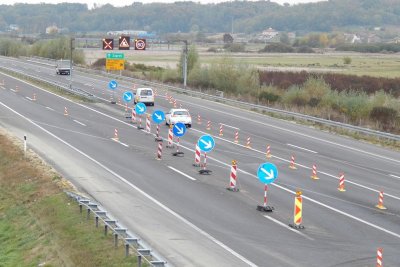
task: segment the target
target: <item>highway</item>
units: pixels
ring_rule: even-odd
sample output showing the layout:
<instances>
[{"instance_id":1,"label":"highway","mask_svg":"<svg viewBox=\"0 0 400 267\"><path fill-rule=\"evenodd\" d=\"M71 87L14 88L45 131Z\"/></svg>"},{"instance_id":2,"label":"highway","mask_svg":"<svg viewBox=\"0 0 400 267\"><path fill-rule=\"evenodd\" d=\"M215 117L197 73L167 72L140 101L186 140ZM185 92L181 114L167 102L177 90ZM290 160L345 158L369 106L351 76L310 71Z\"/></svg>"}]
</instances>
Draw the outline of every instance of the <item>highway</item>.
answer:
<instances>
[{"instance_id":1,"label":"highway","mask_svg":"<svg viewBox=\"0 0 400 267\"><path fill-rule=\"evenodd\" d=\"M383 247L383 261L385 266L400 266L400 153L384 148L238 108L157 88L155 107L147 107L149 113L158 110L168 111L172 106L165 96L166 92L177 100L177 105L190 109L194 125L179 142L185 157L175 157L170 154L176 150L163 147L162 160L156 160L157 144L154 140L155 126L152 125L152 135L141 131L124 116L124 106L109 104L108 78L74 71L72 84L97 96L96 102L73 102L0 72L0 103L0 125L21 138L27 133L29 147L37 152L80 189L97 200L128 228L136 232L174 266L372 266L376 264L376 249ZM0 65L63 83L69 83L69 76L55 75L54 67L29 61L0 57ZM256 177L257 167L266 160L278 166L279 177L268 189L268 204L276 209L270 213L257 211L256 207L263 202L264 186ZM211 175L200 175L197 167L193 167L195 142L204 134L212 134L216 142L215 149L207 154L207 168L213 171ZM294 196L298 188L303 192L303 229L293 229L287 225L293 223ZM238 162L238 192L227 191L232 159ZM121 97L123 92L138 86L120 80L116 95ZM339 175L344 172L346 192L338 191ZM379 191L384 191L384 210L377 209ZM310 179L312 164L317 166L319 180ZM168 127L161 123L161 137L167 138ZM291 155L295 155L296 171L289 168ZM272 158L266 159L266 145L270 145ZM207 120L211 121L212 131L206 130ZM234 143L236 129L239 135L239 144ZM251 141L251 149L245 147L248 136ZM219 126L223 123L223 136L219 136ZM120 141L113 140L115 128ZM201 118L201 124L197 123L198 114ZM69 115L63 115L66 107Z\"/></svg>"}]
</instances>

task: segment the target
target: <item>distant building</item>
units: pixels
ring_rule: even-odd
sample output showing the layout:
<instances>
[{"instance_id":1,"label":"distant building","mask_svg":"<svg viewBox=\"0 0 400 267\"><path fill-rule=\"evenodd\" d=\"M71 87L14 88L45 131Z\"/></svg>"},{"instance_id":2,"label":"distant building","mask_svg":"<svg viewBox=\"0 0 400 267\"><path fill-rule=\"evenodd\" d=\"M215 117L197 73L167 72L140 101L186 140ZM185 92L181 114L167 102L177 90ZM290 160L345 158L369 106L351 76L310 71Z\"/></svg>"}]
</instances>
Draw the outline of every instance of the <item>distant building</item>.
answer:
<instances>
[{"instance_id":1,"label":"distant building","mask_svg":"<svg viewBox=\"0 0 400 267\"><path fill-rule=\"evenodd\" d=\"M350 43L354 44L356 43L360 43L362 42L361 37L356 34L344 34L345 41L346 43Z\"/></svg>"},{"instance_id":2,"label":"distant building","mask_svg":"<svg viewBox=\"0 0 400 267\"><path fill-rule=\"evenodd\" d=\"M279 33L279 32L275 30L270 27L270 28L267 29L263 31L261 35L262 35L262 36L265 40L269 40L273 39L280 34Z\"/></svg>"},{"instance_id":3,"label":"distant building","mask_svg":"<svg viewBox=\"0 0 400 267\"><path fill-rule=\"evenodd\" d=\"M7 30L7 31L11 32L9 31L19 31L20 29L18 25L16 24L10 24Z\"/></svg>"},{"instance_id":4,"label":"distant building","mask_svg":"<svg viewBox=\"0 0 400 267\"><path fill-rule=\"evenodd\" d=\"M57 34L59 31L58 27L55 25L51 25L53 26L48 26L45 31L45 33L49 35L52 34Z\"/></svg>"}]
</instances>

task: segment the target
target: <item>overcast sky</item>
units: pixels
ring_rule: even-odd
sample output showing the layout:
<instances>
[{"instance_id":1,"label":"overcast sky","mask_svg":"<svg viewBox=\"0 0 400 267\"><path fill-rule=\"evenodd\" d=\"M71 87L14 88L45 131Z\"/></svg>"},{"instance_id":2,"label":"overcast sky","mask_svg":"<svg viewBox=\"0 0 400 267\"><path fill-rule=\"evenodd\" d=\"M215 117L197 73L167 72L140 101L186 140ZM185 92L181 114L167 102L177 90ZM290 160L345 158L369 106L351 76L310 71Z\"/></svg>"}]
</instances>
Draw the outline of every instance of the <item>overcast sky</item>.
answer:
<instances>
[{"instance_id":1,"label":"overcast sky","mask_svg":"<svg viewBox=\"0 0 400 267\"><path fill-rule=\"evenodd\" d=\"M89 8L93 7L94 2L95 4L102 5L109 3L115 6L121 6L130 5L130 3L137 2L148 3L155 2L172 3L178 0L133 0L129 1L123 0L116 0L112 1L108 0L92 0L88 1L82 0L74 0L76 1L68 0L0 0L0 4L4 4L11 5L15 3L52 3L52 4L64 2L79 3L87 3ZM295 4L300 3L319 2L323 0L271 0L271 2L275 2L281 4L286 3ZM223 0L193 0L193 2L207 3L211 3L228 2Z\"/></svg>"}]
</instances>

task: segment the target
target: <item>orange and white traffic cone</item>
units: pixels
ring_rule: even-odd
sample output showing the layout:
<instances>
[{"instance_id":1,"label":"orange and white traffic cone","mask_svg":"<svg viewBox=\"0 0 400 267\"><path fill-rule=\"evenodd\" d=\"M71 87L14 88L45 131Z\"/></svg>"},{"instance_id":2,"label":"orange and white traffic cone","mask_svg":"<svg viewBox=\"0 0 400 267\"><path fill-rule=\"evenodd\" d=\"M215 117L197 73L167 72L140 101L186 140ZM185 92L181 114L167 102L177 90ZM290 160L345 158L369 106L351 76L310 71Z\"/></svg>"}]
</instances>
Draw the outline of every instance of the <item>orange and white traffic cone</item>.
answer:
<instances>
[{"instance_id":1,"label":"orange and white traffic cone","mask_svg":"<svg viewBox=\"0 0 400 267\"><path fill-rule=\"evenodd\" d=\"M15 90L17 92L19 92L19 88L17 84Z\"/></svg>"},{"instance_id":2,"label":"orange and white traffic cone","mask_svg":"<svg viewBox=\"0 0 400 267\"><path fill-rule=\"evenodd\" d=\"M157 160L161 160L162 158L162 148L163 144L162 142L158 142L157 156L156 158Z\"/></svg>"},{"instance_id":3,"label":"orange and white traffic cone","mask_svg":"<svg viewBox=\"0 0 400 267\"><path fill-rule=\"evenodd\" d=\"M114 138L112 138L116 141L118 141L119 140L118 135L118 129L115 128L114 133Z\"/></svg>"},{"instance_id":4,"label":"orange and white traffic cone","mask_svg":"<svg viewBox=\"0 0 400 267\"><path fill-rule=\"evenodd\" d=\"M378 248L377 251L377 260L376 267L382 267L383 265L383 248Z\"/></svg>"},{"instance_id":5,"label":"orange and white traffic cone","mask_svg":"<svg viewBox=\"0 0 400 267\"><path fill-rule=\"evenodd\" d=\"M32 101L33 100L34 101L38 100L36 98L36 94L34 92L33 97Z\"/></svg>"},{"instance_id":6,"label":"orange and white traffic cone","mask_svg":"<svg viewBox=\"0 0 400 267\"><path fill-rule=\"evenodd\" d=\"M193 165L193 166L198 167L202 166L201 165L200 162L201 164L201 153L200 149L196 143L195 148L195 159Z\"/></svg>"},{"instance_id":7,"label":"orange and white traffic cone","mask_svg":"<svg viewBox=\"0 0 400 267\"><path fill-rule=\"evenodd\" d=\"M240 190L237 187L237 164L235 160L233 160L232 163L230 176L230 180L229 187L228 186L227 190L235 192L237 192Z\"/></svg>"},{"instance_id":8,"label":"orange and white traffic cone","mask_svg":"<svg viewBox=\"0 0 400 267\"><path fill-rule=\"evenodd\" d=\"M345 178L344 173L341 173L339 176L339 183L338 190L342 192L346 191L345 186Z\"/></svg>"},{"instance_id":9,"label":"orange and white traffic cone","mask_svg":"<svg viewBox=\"0 0 400 267\"><path fill-rule=\"evenodd\" d=\"M379 192L379 197L378 204L375 206L379 209L383 210L387 209L383 204L384 192L382 191Z\"/></svg>"},{"instance_id":10,"label":"orange and white traffic cone","mask_svg":"<svg viewBox=\"0 0 400 267\"><path fill-rule=\"evenodd\" d=\"M219 136L223 136L223 124L220 124L219 135Z\"/></svg>"},{"instance_id":11,"label":"orange and white traffic cone","mask_svg":"<svg viewBox=\"0 0 400 267\"><path fill-rule=\"evenodd\" d=\"M158 96L158 92L157 87L154 92L154 96L157 97Z\"/></svg>"},{"instance_id":12,"label":"orange and white traffic cone","mask_svg":"<svg viewBox=\"0 0 400 267\"><path fill-rule=\"evenodd\" d=\"M317 175L317 168L315 164L312 166L312 173L311 177L313 180L317 180L320 179Z\"/></svg>"},{"instance_id":13,"label":"orange and white traffic cone","mask_svg":"<svg viewBox=\"0 0 400 267\"><path fill-rule=\"evenodd\" d=\"M171 94L169 97L169 103L172 104L173 104L173 98Z\"/></svg>"},{"instance_id":14,"label":"orange and white traffic cone","mask_svg":"<svg viewBox=\"0 0 400 267\"><path fill-rule=\"evenodd\" d=\"M248 137L246 142L246 146L247 148L251 148L251 139L252 138Z\"/></svg>"},{"instance_id":15,"label":"orange and white traffic cone","mask_svg":"<svg viewBox=\"0 0 400 267\"><path fill-rule=\"evenodd\" d=\"M238 144L239 142L239 134L237 130L235 133L235 138L234 136L235 140L234 138L234 143Z\"/></svg>"},{"instance_id":16,"label":"orange and white traffic cone","mask_svg":"<svg viewBox=\"0 0 400 267\"><path fill-rule=\"evenodd\" d=\"M201 125L201 118L200 114L198 114L197 119L197 124Z\"/></svg>"},{"instance_id":17,"label":"orange and white traffic cone","mask_svg":"<svg viewBox=\"0 0 400 267\"><path fill-rule=\"evenodd\" d=\"M289 167L289 168L294 170L298 168L295 166L295 158L293 154L291 157L291 161Z\"/></svg>"},{"instance_id":18,"label":"orange and white traffic cone","mask_svg":"<svg viewBox=\"0 0 400 267\"><path fill-rule=\"evenodd\" d=\"M177 102L175 98L173 102L173 107L176 108L177 108Z\"/></svg>"},{"instance_id":19,"label":"orange and white traffic cone","mask_svg":"<svg viewBox=\"0 0 400 267\"><path fill-rule=\"evenodd\" d=\"M208 121L207 124L206 130L211 130L211 121Z\"/></svg>"},{"instance_id":20,"label":"orange and white traffic cone","mask_svg":"<svg viewBox=\"0 0 400 267\"><path fill-rule=\"evenodd\" d=\"M68 111L66 106L64 109L64 115L67 116L68 116Z\"/></svg>"},{"instance_id":21,"label":"orange and white traffic cone","mask_svg":"<svg viewBox=\"0 0 400 267\"><path fill-rule=\"evenodd\" d=\"M270 147L270 145L267 145L266 150L266 158L268 159L272 157Z\"/></svg>"},{"instance_id":22,"label":"orange and white traffic cone","mask_svg":"<svg viewBox=\"0 0 400 267\"><path fill-rule=\"evenodd\" d=\"M302 224L302 193L299 189L298 191L297 189L296 194L294 206L294 223L288 225L290 226L297 229L304 229L304 227Z\"/></svg>"}]
</instances>

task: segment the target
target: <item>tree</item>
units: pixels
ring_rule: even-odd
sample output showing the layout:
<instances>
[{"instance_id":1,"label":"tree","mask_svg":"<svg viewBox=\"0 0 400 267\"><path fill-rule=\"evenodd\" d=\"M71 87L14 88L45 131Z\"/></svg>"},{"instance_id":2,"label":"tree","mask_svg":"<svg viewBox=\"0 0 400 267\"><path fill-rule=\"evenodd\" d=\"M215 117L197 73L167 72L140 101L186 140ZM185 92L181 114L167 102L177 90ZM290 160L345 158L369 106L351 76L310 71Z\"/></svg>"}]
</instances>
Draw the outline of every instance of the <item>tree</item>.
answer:
<instances>
[{"instance_id":1,"label":"tree","mask_svg":"<svg viewBox=\"0 0 400 267\"><path fill-rule=\"evenodd\" d=\"M190 73L198 63L199 55L195 45L194 44L188 47L187 62L187 67L188 77ZM183 68L184 64L185 56L184 48L181 53L179 62L177 67L181 75L182 78L183 76Z\"/></svg>"},{"instance_id":2,"label":"tree","mask_svg":"<svg viewBox=\"0 0 400 267\"><path fill-rule=\"evenodd\" d=\"M280 42L287 45L290 45L290 40L288 34L286 32L282 32L280 35Z\"/></svg>"},{"instance_id":3,"label":"tree","mask_svg":"<svg viewBox=\"0 0 400 267\"><path fill-rule=\"evenodd\" d=\"M232 34L226 33L223 35L223 41L226 45L227 44L233 43L233 39L234 40L232 36L230 35Z\"/></svg>"}]
</instances>

